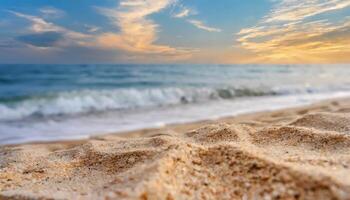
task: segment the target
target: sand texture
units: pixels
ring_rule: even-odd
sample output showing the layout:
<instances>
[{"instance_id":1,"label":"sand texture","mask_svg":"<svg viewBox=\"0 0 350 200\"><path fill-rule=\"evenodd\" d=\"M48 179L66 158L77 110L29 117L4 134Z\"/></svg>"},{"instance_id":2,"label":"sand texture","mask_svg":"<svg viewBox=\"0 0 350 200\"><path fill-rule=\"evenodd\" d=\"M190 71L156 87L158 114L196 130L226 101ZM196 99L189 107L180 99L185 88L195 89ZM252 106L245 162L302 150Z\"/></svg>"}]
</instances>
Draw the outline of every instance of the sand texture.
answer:
<instances>
[{"instance_id":1,"label":"sand texture","mask_svg":"<svg viewBox=\"0 0 350 200\"><path fill-rule=\"evenodd\" d=\"M273 112L261 113L223 119L213 122L171 126L156 130L146 130L120 135L108 135L84 141L17 145L0 147L0 199L163 199L167 200L178 199L350 199L350 107L349 100L343 99L320 103L312 106Z\"/></svg>"}]
</instances>

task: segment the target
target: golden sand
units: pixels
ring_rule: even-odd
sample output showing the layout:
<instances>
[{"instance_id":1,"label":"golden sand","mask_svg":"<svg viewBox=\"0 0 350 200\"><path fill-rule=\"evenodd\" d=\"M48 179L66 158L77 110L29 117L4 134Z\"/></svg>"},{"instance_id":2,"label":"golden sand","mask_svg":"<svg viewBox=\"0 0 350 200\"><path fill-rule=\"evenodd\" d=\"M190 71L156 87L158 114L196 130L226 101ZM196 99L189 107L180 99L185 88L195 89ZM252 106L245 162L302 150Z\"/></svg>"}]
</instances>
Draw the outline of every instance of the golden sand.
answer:
<instances>
[{"instance_id":1,"label":"golden sand","mask_svg":"<svg viewBox=\"0 0 350 200\"><path fill-rule=\"evenodd\" d=\"M210 122L168 126L161 129L144 130L121 135L109 135L84 141L60 142L0 147L0 199L154 199L321 199L350 199L350 107L349 100L344 99L325 102L307 107L272 112L252 114ZM203 124L207 125L193 131Z\"/></svg>"}]
</instances>

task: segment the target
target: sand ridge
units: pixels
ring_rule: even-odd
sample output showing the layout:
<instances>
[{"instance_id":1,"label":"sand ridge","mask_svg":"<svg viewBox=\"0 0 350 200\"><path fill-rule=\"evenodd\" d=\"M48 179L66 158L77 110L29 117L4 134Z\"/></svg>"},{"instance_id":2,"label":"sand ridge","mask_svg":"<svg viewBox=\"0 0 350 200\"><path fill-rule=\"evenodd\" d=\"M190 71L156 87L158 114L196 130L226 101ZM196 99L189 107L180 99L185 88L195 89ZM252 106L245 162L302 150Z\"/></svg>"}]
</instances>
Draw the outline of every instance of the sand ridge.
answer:
<instances>
[{"instance_id":1,"label":"sand ridge","mask_svg":"<svg viewBox=\"0 0 350 200\"><path fill-rule=\"evenodd\" d=\"M348 104L344 101L328 102L320 105L255 115L249 118L240 117L241 121L227 119L190 131L171 131L151 132L142 136L125 137L115 136L96 137L86 141L66 143L29 144L0 147L0 199L330 199L350 199L350 134L350 114L346 113Z\"/></svg>"}]
</instances>

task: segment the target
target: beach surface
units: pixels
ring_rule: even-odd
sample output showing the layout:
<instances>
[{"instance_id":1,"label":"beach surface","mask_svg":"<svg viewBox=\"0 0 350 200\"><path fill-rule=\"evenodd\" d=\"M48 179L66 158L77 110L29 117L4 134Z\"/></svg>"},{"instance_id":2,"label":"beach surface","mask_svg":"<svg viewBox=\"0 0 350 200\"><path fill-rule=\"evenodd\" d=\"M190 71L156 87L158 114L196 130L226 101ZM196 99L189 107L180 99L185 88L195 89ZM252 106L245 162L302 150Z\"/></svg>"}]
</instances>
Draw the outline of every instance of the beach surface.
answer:
<instances>
[{"instance_id":1,"label":"beach surface","mask_svg":"<svg viewBox=\"0 0 350 200\"><path fill-rule=\"evenodd\" d=\"M333 199L350 199L350 99L335 99L314 104L310 106L267 112L249 114L209 121L188 124L172 125L157 129L150 129L119 134L100 136L86 140L0 146L0 199Z\"/></svg>"}]
</instances>

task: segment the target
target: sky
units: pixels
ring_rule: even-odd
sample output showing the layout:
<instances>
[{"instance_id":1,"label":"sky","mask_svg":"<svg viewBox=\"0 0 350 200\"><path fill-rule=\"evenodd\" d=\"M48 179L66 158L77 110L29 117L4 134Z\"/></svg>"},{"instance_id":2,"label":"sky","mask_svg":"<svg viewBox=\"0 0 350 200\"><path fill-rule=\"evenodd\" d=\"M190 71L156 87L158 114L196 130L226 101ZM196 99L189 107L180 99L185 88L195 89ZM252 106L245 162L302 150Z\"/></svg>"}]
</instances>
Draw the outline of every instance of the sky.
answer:
<instances>
[{"instance_id":1,"label":"sky","mask_svg":"<svg viewBox=\"0 0 350 200\"><path fill-rule=\"evenodd\" d=\"M19 0L1 0L0 9L0 63L160 63L215 63L219 64L250 63L264 64L333 63L350 63L350 0L73 0L33 0L29 1Z\"/></svg>"}]
</instances>

